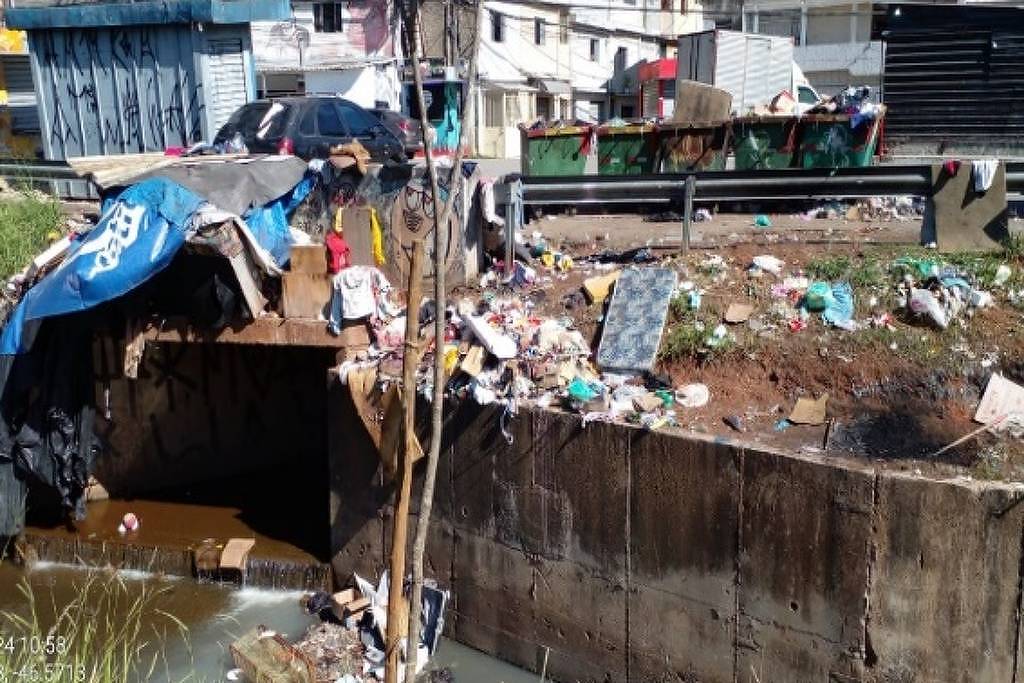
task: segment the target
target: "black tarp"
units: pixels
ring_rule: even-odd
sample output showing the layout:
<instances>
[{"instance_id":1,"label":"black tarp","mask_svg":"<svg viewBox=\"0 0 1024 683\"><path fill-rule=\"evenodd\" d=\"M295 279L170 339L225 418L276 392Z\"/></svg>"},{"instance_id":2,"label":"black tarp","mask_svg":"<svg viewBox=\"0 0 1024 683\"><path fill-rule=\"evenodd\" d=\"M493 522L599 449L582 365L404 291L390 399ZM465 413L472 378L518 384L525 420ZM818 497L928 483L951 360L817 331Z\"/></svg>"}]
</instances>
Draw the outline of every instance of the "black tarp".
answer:
<instances>
[{"instance_id":1,"label":"black tarp","mask_svg":"<svg viewBox=\"0 0 1024 683\"><path fill-rule=\"evenodd\" d=\"M30 352L14 356L0 356L0 503L0 538L19 534L24 524L26 491L28 487L45 489L58 502L65 512L77 518L84 517L84 492L95 455L93 361L92 357L93 315L71 315L44 320Z\"/></svg>"}]
</instances>

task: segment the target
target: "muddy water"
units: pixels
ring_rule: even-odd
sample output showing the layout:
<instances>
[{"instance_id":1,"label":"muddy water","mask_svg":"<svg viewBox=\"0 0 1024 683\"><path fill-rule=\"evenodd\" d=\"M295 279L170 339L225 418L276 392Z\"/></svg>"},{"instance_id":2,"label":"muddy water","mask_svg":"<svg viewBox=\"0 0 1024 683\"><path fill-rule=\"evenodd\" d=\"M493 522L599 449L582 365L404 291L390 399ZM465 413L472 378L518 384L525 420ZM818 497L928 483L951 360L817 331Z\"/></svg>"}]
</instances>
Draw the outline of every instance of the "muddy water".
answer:
<instances>
[{"instance_id":1,"label":"muddy water","mask_svg":"<svg viewBox=\"0 0 1024 683\"><path fill-rule=\"evenodd\" d=\"M169 637L165 649L165 660L158 668L160 672L149 681L225 681L226 673L233 668L228 648L234 638L260 623L295 640L313 621L298 606L303 592L231 587L217 584L201 584L187 578L175 578L134 571L122 571L118 575L124 582L130 599L133 594L141 595L145 589L160 591L152 604L154 610L164 610L179 619L188 629L187 638ZM75 566L41 562L29 573L8 563L0 563L0 611L24 611L26 601L17 586L27 577L42 612L41 620L53 619L45 613L51 603L61 607L73 599L90 570ZM448 640L443 640L431 667L449 667L458 683L524 683L537 681L538 677Z\"/></svg>"}]
</instances>

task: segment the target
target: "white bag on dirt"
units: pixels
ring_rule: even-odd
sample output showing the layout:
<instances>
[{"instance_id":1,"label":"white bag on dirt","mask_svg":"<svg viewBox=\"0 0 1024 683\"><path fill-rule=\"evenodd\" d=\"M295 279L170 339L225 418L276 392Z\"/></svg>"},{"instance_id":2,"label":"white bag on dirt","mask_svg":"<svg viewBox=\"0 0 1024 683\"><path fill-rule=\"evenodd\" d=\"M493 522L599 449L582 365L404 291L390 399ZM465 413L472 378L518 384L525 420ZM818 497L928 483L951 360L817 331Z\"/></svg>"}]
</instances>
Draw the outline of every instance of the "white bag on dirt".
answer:
<instances>
[{"instance_id":1,"label":"white bag on dirt","mask_svg":"<svg viewBox=\"0 0 1024 683\"><path fill-rule=\"evenodd\" d=\"M948 327L948 319L945 311L933 292L927 290L914 288L911 292L909 300L909 306L911 311L918 314L928 315L940 328L945 329Z\"/></svg>"}]
</instances>

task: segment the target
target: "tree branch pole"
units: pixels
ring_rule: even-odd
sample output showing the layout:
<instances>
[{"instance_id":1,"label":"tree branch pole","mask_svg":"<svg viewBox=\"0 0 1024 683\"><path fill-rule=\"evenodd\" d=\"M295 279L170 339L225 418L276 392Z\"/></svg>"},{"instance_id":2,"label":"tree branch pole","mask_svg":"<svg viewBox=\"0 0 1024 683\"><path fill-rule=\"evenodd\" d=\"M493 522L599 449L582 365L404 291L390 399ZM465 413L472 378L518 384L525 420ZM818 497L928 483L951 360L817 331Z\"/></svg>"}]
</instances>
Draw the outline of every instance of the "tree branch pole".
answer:
<instances>
[{"instance_id":1,"label":"tree branch pole","mask_svg":"<svg viewBox=\"0 0 1024 683\"><path fill-rule=\"evenodd\" d=\"M448 195L443 211L434 215L439 216L435 231L435 346L431 428L425 475L421 496L416 532L412 553L412 581L409 617L409 642L418 645L420 638L420 610L424 573L423 566L430 521L443 429L444 389L446 384L445 369L444 337L446 326L445 254L448 248L446 227L464 181L461 168L465 150L469 142L465 135L467 118L470 111L477 71L477 54L479 49L483 0L478 0L474 24L473 40L467 76L469 86L467 95L463 98L460 118L459 141L452 169ZM415 679L416 657L407 660L406 681L411 682ZM419 82L417 83L418 96L423 97Z\"/></svg>"},{"instance_id":2,"label":"tree branch pole","mask_svg":"<svg viewBox=\"0 0 1024 683\"><path fill-rule=\"evenodd\" d=\"M402 470L402 479L395 513L390 575L385 671L385 683L398 683L400 639L407 634L407 623L400 618L403 598L406 540L412 479L411 452L407 438L406 447L409 467ZM423 93L422 77L419 66L420 43L417 39L418 0L405 0L406 35L409 39L417 101L420 114L424 151L434 208L435 219L441 212L441 207L437 176L431 148L431 128ZM410 328L409 321L416 320L418 329L418 314L421 296L423 247L422 240L417 240L414 244L414 262L410 268L409 299L407 325L407 335ZM414 367L410 378L408 365L403 363L404 388L402 397L407 420L414 415L416 396ZM440 231L435 223L434 247L435 277L438 271L436 267L438 255L443 253L438 247ZM415 663L418 653L418 644L407 639L407 656ZM410 602L409 613L420 614L419 604ZM405 359L411 358L410 351L407 347ZM418 262L416 258L417 244L420 251ZM443 317L443 309L439 314Z\"/></svg>"},{"instance_id":3,"label":"tree branch pole","mask_svg":"<svg viewBox=\"0 0 1024 683\"><path fill-rule=\"evenodd\" d=\"M386 645L386 680L396 683L401 639L405 633L403 602L403 585L405 574L405 559L407 540L408 514L410 501L416 438L415 431L415 415L416 373L419 363L419 310L422 293L422 263L424 256L423 240L414 240L409 272L406 330L403 363L403 376L402 395L404 414L402 455L398 474L400 481L394 518L390 564Z\"/></svg>"}]
</instances>

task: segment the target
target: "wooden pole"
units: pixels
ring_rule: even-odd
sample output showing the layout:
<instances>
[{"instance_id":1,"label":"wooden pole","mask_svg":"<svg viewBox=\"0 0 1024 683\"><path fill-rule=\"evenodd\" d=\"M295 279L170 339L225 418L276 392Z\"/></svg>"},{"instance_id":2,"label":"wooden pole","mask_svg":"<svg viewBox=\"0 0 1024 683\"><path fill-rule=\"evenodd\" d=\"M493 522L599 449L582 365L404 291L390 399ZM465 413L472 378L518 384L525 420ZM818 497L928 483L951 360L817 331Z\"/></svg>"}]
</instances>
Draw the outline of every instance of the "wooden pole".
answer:
<instances>
[{"instance_id":1,"label":"wooden pole","mask_svg":"<svg viewBox=\"0 0 1024 683\"><path fill-rule=\"evenodd\" d=\"M386 683L397 683L401 639L406 633L403 587L405 571L408 519L416 438L414 429L415 425L416 372L419 364L419 311L422 295L422 264L424 257L423 240L415 240L413 244L409 275L405 345L404 350L402 396L404 412L403 438L403 448L399 465L400 485L398 489L393 526L388 595L385 677ZM415 653L415 646L410 646Z\"/></svg>"},{"instance_id":2,"label":"wooden pole","mask_svg":"<svg viewBox=\"0 0 1024 683\"><path fill-rule=\"evenodd\" d=\"M462 194L459 190L463 182L461 165L464 153L469 141L465 135L467 115L471 108L469 104L473 97L463 97L463 107L460 116L460 137L449 184L449 193L442 212L436 212L434 267L435 275L435 354L434 358L431 433L427 456L427 462L412 553L412 581L408 628L410 652L416 653L420 638L420 608L424 575L423 565L430 520L442 436L444 392L446 381L444 362L444 337L446 326L445 254L447 250L447 225L455 203ZM474 36L467 76L470 96L476 79L483 7L483 1L479 0L476 11ZM407 658L405 681L411 682L415 679L417 653ZM421 85L417 83L418 97L422 97ZM436 179L436 169L430 168L432 174ZM432 157L427 163L433 165Z\"/></svg>"}]
</instances>

